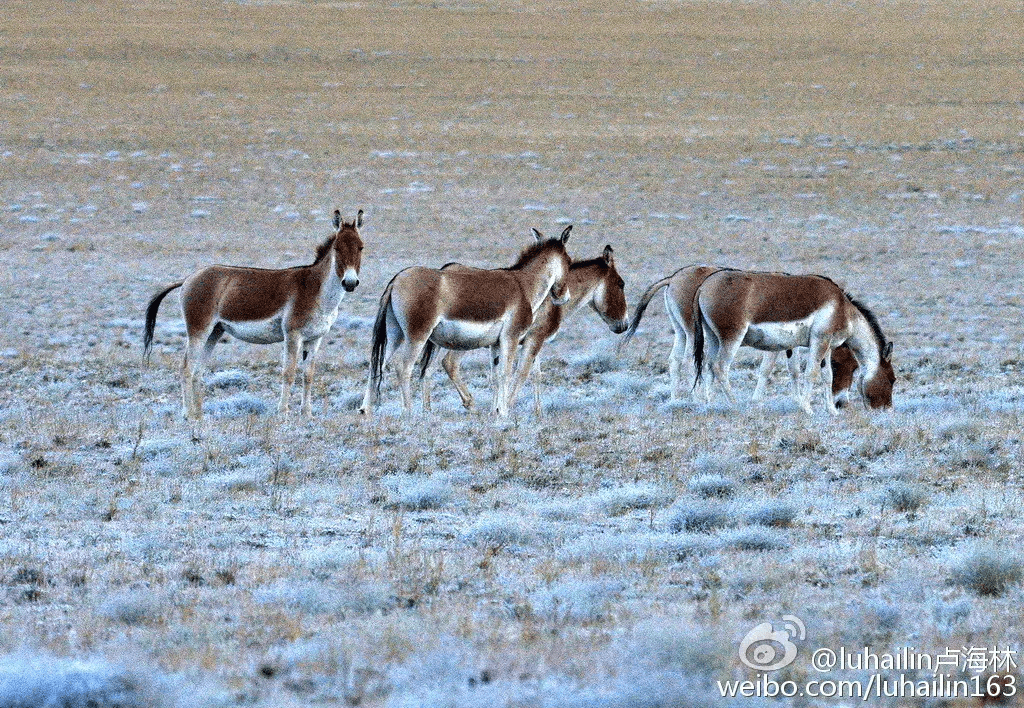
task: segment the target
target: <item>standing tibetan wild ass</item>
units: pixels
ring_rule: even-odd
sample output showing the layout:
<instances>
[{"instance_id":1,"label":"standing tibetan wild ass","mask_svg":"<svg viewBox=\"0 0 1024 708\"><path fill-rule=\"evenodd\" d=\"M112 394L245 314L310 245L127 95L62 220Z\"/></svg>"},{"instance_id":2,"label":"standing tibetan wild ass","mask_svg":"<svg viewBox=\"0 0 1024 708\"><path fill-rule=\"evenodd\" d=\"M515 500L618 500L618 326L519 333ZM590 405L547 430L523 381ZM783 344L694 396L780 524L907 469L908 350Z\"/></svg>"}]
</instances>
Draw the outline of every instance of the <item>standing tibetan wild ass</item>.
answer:
<instances>
[{"instance_id":1,"label":"standing tibetan wild ass","mask_svg":"<svg viewBox=\"0 0 1024 708\"><path fill-rule=\"evenodd\" d=\"M571 229L569 225L558 238L547 239L534 228L536 242L522 252L517 262L509 268L492 270L461 267L444 270L415 266L399 272L390 282L383 293L373 331L370 370L361 412L369 415L378 400L385 362L394 363L406 413L412 410L411 376L428 342L446 349L467 350L485 347L496 347L499 361L495 395L495 409L499 416L508 416L514 390L511 381L516 349L545 299L550 296L556 304L564 304L571 298L567 278L571 263L565 248Z\"/></svg>"},{"instance_id":2,"label":"standing tibetan wild ass","mask_svg":"<svg viewBox=\"0 0 1024 708\"><path fill-rule=\"evenodd\" d=\"M353 222L342 222L340 212L335 210L333 223L336 233L319 245L314 264L283 269L269 269L215 265L205 268L157 293L150 301L147 309L144 342L147 358L151 348L158 308L164 297L174 289L182 287L181 304L187 331L187 346L182 366L183 414L188 417L202 418L202 395L198 371L224 333L257 345L285 342L279 413L288 414L290 386L294 382L300 349L304 363L301 411L308 416L311 412L310 396L315 357L323 337L335 322L344 293L353 291L358 284L363 244L357 229L362 225L362 209Z\"/></svg>"},{"instance_id":3,"label":"standing tibetan wild ass","mask_svg":"<svg viewBox=\"0 0 1024 708\"><path fill-rule=\"evenodd\" d=\"M833 414L837 411L832 395L831 351L846 342L859 367L858 387L866 404L873 408L892 406L894 374L891 364L892 342L887 342L875 317L867 308L842 291L833 281L821 276L721 270L708 276L697 290L694 301L696 323L695 327L694 362L698 382L702 376L705 336L707 340L707 360L713 376L721 385L730 401L734 401L728 379L731 363L740 346L745 345L765 351L781 351L805 346L811 351L804 365L800 407L809 412L812 389L820 369L825 374L825 399L828 410Z\"/></svg>"},{"instance_id":4,"label":"standing tibetan wild ass","mask_svg":"<svg viewBox=\"0 0 1024 708\"><path fill-rule=\"evenodd\" d=\"M569 302L559 305L546 299L536 313L533 323L521 341L523 349L510 399L514 401L527 376L532 372L533 377L534 411L539 416L541 412L540 387L540 364L539 353L543 345L555 338L564 320L584 304L589 304L614 333L622 333L628 326L624 281L615 267L612 246L606 245L601 256L593 259L572 262L567 281L572 296ZM443 359L441 364L458 391L465 409L473 409L473 397L461 377L460 363L466 350L449 350ZM425 376L435 345L429 340L424 350L421 370L424 410L430 410L430 379ZM442 269L467 268L459 264L448 264ZM492 364L497 367L497 357L492 355Z\"/></svg>"},{"instance_id":5,"label":"standing tibetan wild ass","mask_svg":"<svg viewBox=\"0 0 1024 708\"><path fill-rule=\"evenodd\" d=\"M682 268L670 275L652 284L642 295L626 334L619 346L620 350L625 347L634 335L649 303L662 288L666 288L664 295L665 308L673 328L674 342L669 358L670 388L670 400L680 400L683 382L693 380L695 372L692 371L695 318L694 309L694 294L708 276L719 271L735 269L704 265L691 265ZM831 362L833 369L833 396L838 406L842 404L847 390L852 384L853 374L858 365L844 345L833 351ZM759 400L763 398L769 375L776 361L778 352L770 351L763 355L752 400ZM797 386L800 359L794 355L793 350L787 350L787 362L794 388L794 395L800 403L800 392Z\"/></svg>"}]
</instances>

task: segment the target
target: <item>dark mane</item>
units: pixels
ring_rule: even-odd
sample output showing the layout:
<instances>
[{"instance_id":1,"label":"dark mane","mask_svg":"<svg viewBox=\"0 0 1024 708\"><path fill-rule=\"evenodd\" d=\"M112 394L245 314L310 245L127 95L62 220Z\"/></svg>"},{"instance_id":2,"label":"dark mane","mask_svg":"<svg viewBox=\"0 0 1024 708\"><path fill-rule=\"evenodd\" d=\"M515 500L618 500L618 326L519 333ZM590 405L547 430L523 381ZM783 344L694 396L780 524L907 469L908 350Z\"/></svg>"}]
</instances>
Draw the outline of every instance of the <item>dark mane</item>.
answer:
<instances>
[{"instance_id":1,"label":"dark mane","mask_svg":"<svg viewBox=\"0 0 1024 708\"><path fill-rule=\"evenodd\" d=\"M876 317L872 311L848 293L844 293L849 301L857 308L866 319L874 334L878 344L880 354L882 353L887 341L885 336Z\"/></svg>"},{"instance_id":2,"label":"dark mane","mask_svg":"<svg viewBox=\"0 0 1024 708\"><path fill-rule=\"evenodd\" d=\"M553 249L561 246L561 242L556 239L547 239L542 241L538 241L532 244L522 251L516 263L504 269L509 271L522 269L528 263L545 251L549 249Z\"/></svg>"},{"instance_id":3,"label":"dark mane","mask_svg":"<svg viewBox=\"0 0 1024 708\"><path fill-rule=\"evenodd\" d=\"M596 266L600 267L603 269L607 269L608 265L604 258L600 257L579 261L573 261L570 266L570 270L576 270Z\"/></svg>"},{"instance_id":4,"label":"dark mane","mask_svg":"<svg viewBox=\"0 0 1024 708\"><path fill-rule=\"evenodd\" d=\"M324 240L317 248L314 263L314 265L320 262L330 251L334 243L336 236L332 235Z\"/></svg>"}]
</instances>

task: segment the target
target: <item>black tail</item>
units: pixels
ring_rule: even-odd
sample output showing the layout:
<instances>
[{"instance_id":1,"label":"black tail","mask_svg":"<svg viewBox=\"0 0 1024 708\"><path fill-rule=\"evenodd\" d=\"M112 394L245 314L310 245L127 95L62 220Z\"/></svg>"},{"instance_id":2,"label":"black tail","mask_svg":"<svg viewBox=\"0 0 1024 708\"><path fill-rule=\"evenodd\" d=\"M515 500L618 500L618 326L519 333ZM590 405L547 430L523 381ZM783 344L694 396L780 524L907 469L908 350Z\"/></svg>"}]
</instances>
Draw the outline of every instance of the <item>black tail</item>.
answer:
<instances>
[{"instance_id":1,"label":"black tail","mask_svg":"<svg viewBox=\"0 0 1024 708\"><path fill-rule=\"evenodd\" d=\"M427 371L433 355L436 349L436 345L428 339L421 354L420 365L420 373L419 378L423 379Z\"/></svg>"},{"instance_id":2,"label":"black tail","mask_svg":"<svg viewBox=\"0 0 1024 708\"><path fill-rule=\"evenodd\" d=\"M694 390L702 380L704 356L704 348L705 340L704 333L705 319L699 303L699 291L694 297L695 320L694 335L694 364L696 373L693 388Z\"/></svg>"},{"instance_id":3,"label":"black tail","mask_svg":"<svg viewBox=\"0 0 1024 708\"><path fill-rule=\"evenodd\" d=\"M644 292L639 301L632 320L624 336L620 341L618 346L619 352L625 347L634 335L642 317L651 300L659 290L669 284L675 273L653 284Z\"/></svg>"},{"instance_id":4,"label":"black tail","mask_svg":"<svg viewBox=\"0 0 1024 708\"><path fill-rule=\"evenodd\" d=\"M184 280L171 285L152 297L147 307L144 334L144 357L147 362L149 361L154 333L157 314L160 305L165 296L175 289L182 287Z\"/></svg>"},{"instance_id":5,"label":"black tail","mask_svg":"<svg viewBox=\"0 0 1024 708\"><path fill-rule=\"evenodd\" d=\"M375 388L377 398L379 399L383 373L384 357L387 345L387 313L391 303L391 282L389 284L382 296L373 329L373 334L370 365L370 385Z\"/></svg>"}]
</instances>

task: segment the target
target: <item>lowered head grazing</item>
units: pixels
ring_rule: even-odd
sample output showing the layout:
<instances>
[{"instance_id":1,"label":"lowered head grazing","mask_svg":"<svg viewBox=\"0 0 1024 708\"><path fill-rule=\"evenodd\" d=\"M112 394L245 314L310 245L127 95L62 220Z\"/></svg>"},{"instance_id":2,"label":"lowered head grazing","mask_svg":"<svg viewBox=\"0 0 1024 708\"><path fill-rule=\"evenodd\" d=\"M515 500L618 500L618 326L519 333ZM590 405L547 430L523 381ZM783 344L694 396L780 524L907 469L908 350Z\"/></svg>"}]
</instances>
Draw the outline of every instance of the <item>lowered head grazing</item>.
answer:
<instances>
[{"instance_id":1,"label":"lowered head grazing","mask_svg":"<svg viewBox=\"0 0 1024 708\"><path fill-rule=\"evenodd\" d=\"M862 377L860 384L861 394L866 406L873 409L893 407L892 393L896 377L891 361L893 345L892 341L887 341L878 321L874 314L865 306L847 293L847 297L865 319L871 331L878 348L878 367L870 378Z\"/></svg>"},{"instance_id":2,"label":"lowered head grazing","mask_svg":"<svg viewBox=\"0 0 1024 708\"><path fill-rule=\"evenodd\" d=\"M883 347L878 369L875 376L871 379L863 382L862 395L867 405L873 409L893 407L893 389L896 378L891 358L893 344L890 340Z\"/></svg>"}]
</instances>

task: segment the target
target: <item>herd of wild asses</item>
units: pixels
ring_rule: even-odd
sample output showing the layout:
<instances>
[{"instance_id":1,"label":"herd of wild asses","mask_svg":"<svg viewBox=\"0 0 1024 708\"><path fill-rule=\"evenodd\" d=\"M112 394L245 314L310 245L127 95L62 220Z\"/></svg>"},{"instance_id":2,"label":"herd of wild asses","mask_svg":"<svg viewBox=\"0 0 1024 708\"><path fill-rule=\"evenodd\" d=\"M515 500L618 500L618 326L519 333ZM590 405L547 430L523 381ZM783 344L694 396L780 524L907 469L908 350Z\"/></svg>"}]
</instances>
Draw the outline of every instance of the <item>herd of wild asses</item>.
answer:
<instances>
[{"instance_id":1,"label":"herd of wild asses","mask_svg":"<svg viewBox=\"0 0 1024 708\"><path fill-rule=\"evenodd\" d=\"M385 364L396 372L405 412L412 411L412 377L417 369L423 381L423 406L429 411L430 397L425 375L438 347L448 350L441 362L468 409L474 402L460 375L461 353L486 346L491 351L494 373L494 409L499 416L507 416L529 372L534 371L534 406L540 413L538 355L544 343L555 336L564 318L587 302L616 333L626 332L619 349L631 340L649 303L661 288L675 337L669 360L672 399L679 399L686 381L708 401L712 393L705 369L734 403L728 372L740 345L765 352L753 398L762 398L769 373L779 353L786 351L796 399L802 409L810 413L812 389L821 374L826 408L834 414L852 388L870 408L891 407L895 376L891 361L892 348L871 311L825 276L750 271L701 265L687 266L649 286L629 321L623 279L617 271L611 245L593 260L572 261L566 249L572 226L551 239L533 229L535 239L509 268L479 269L451 262L440 269L416 266L397 272L384 289L372 330L370 365L361 412L369 415L379 398ZM179 287L187 340L181 372L182 411L185 418L202 418L200 369L224 333L254 344L285 342L279 413L288 413L290 391L301 359L303 370L302 414L311 415L311 390L316 356L323 338L337 319L341 298L358 287L363 245L359 234L364 212L347 222L334 210L334 233L318 246L313 264L278 270L213 264L161 290L151 298L145 315L144 348L150 355L158 308L166 295Z\"/></svg>"}]
</instances>

